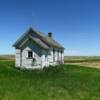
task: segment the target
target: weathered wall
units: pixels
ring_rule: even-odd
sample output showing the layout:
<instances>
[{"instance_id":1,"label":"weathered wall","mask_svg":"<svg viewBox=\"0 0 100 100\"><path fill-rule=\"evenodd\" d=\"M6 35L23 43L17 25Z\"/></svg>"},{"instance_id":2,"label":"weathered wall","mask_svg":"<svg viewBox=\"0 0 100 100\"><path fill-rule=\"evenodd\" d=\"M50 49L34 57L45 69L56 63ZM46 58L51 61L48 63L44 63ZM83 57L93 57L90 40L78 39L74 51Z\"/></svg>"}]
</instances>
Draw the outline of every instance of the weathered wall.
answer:
<instances>
[{"instance_id":1,"label":"weathered wall","mask_svg":"<svg viewBox=\"0 0 100 100\"><path fill-rule=\"evenodd\" d=\"M28 41L22 48L22 66L25 67L30 68L31 67L36 68L34 67L39 67L40 66L41 68L41 47L40 47L36 44L34 42L34 46L32 42L33 41ZM33 65L33 59L28 58L28 51L30 51L30 49L33 53L33 58L37 59L36 60L36 61Z\"/></svg>"},{"instance_id":2,"label":"weathered wall","mask_svg":"<svg viewBox=\"0 0 100 100\"><path fill-rule=\"evenodd\" d=\"M16 49L15 59L16 57L15 61L16 60L15 62L16 66L17 67L21 65L20 62L21 59L20 58L21 54L20 56L21 52L21 50L20 49Z\"/></svg>"},{"instance_id":3,"label":"weathered wall","mask_svg":"<svg viewBox=\"0 0 100 100\"><path fill-rule=\"evenodd\" d=\"M24 68L34 68L32 69L37 68L43 68L45 66L54 65L58 64L58 60L59 61L63 62L64 58L63 53L61 56L61 51L58 52L58 49L55 49L55 55L53 55L53 48L49 49L51 50L46 50L42 48L38 45L37 44L32 42L33 41L28 41L23 47L22 45L22 50L16 49L16 66L20 66ZM36 60L36 62L33 66L33 59L29 59L28 56L28 51L29 51L32 50L33 52L33 58L37 59ZM55 56L55 62L53 58L53 57Z\"/></svg>"}]
</instances>

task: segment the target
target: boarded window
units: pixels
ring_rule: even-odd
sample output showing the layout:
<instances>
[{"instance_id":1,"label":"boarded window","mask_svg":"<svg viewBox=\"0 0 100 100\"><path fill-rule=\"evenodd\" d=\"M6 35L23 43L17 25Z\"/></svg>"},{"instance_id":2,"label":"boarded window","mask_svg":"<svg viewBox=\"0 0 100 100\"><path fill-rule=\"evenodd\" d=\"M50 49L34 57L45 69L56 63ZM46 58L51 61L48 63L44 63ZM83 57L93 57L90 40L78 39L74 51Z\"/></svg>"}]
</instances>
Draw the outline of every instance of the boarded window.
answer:
<instances>
[{"instance_id":1,"label":"boarded window","mask_svg":"<svg viewBox=\"0 0 100 100\"><path fill-rule=\"evenodd\" d=\"M61 61L62 59L63 49L62 51L61 49Z\"/></svg>"},{"instance_id":2,"label":"boarded window","mask_svg":"<svg viewBox=\"0 0 100 100\"><path fill-rule=\"evenodd\" d=\"M58 51L58 62L59 60L59 49Z\"/></svg>"},{"instance_id":3,"label":"boarded window","mask_svg":"<svg viewBox=\"0 0 100 100\"><path fill-rule=\"evenodd\" d=\"M55 61L55 49L53 49L53 61Z\"/></svg>"},{"instance_id":4,"label":"boarded window","mask_svg":"<svg viewBox=\"0 0 100 100\"><path fill-rule=\"evenodd\" d=\"M32 58L33 56L33 52L32 51L28 51L28 58Z\"/></svg>"}]
</instances>

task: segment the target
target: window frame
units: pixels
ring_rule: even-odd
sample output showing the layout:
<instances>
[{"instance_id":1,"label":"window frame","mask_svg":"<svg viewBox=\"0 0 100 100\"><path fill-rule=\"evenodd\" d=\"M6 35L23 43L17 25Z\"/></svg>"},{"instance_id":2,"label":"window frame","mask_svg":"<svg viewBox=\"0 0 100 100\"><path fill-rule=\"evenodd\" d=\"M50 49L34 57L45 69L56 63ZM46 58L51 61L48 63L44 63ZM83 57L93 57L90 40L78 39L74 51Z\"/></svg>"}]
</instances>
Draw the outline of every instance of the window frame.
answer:
<instances>
[{"instance_id":1,"label":"window frame","mask_svg":"<svg viewBox=\"0 0 100 100\"><path fill-rule=\"evenodd\" d=\"M53 49L53 62L55 62L55 49Z\"/></svg>"},{"instance_id":2,"label":"window frame","mask_svg":"<svg viewBox=\"0 0 100 100\"><path fill-rule=\"evenodd\" d=\"M28 59L32 59L33 57L33 53L30 49L30 51L28 51Z\"/></svg>"}]
</instances>

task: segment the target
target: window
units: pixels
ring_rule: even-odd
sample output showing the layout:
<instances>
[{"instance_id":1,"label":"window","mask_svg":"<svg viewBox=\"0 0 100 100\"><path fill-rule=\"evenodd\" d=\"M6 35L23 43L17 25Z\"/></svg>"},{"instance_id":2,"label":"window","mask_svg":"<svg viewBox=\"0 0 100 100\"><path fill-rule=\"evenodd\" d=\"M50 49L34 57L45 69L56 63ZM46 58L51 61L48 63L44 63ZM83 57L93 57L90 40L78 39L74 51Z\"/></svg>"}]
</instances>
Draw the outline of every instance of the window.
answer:
<instances>
[{"instance_id":1,"label":"window","mask_svg":"<svg viewBox=\"0 0 100 100\"><path fill-rule=\"evenodd\" d=\"M61 55L63 52L63 50L61 50Z\"/></svg>"},{"instance_id":2,"label":"window","mask_svg":"<svg viewBox=\"0 0 100 100\"><path fill-rule=\"evenodd\" d=\"M62 56L63 53L63 50L61 50L61 62L63 58L63 54Z\"/></svg>"},{"instance_id":3,"label":"window","mask_svg":"<svg viewBox=\"0 0 100 100\"><path fill-rule=\"evenodd\" d=\"M58 51L58 62L59 60L59 49Z\"/></svg>"},{"instance_id":4,"label":"window","mask_svg":"<svg viewBox=\"0 0 100 100\"><path fill-rule=\"evenodd\" d=\"M33 55L32 51L28 51L28 58L32 58L33 56Z\"/></svg>"},{"instance_id":5,"label":"window","mask_svg":"<svg viewBox=\"0 0 100 100\"><path fill-rule=\"evenodd\" d=\"M53 61L55 61L55 49L53 49Z\"/></svg>"}]
</instances>

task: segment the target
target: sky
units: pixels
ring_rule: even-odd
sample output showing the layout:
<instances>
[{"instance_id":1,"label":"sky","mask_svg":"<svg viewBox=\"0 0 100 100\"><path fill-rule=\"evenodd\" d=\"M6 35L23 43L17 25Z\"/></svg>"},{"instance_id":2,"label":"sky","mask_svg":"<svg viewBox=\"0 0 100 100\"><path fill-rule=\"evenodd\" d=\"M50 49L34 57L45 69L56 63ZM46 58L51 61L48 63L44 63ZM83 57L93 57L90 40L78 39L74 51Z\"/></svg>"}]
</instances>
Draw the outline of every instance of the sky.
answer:
<instances>
[{"instance_id":1,"label":"sky","mask_svg":"<svg viewBox=\"0 0 100 100\"><path fill-rule=\"evenodd\" d=\"M53 32L53 37L61 44L65 47L65 55L72 56L78 55L79 56L100 56L100 0L0 0L0 54L14 54L15 50L12 46L15 41L26 31L27 31L29 27L33 27L37 30L42 32L46 34L49 32Z\"/></svg>"}]
</instances>

